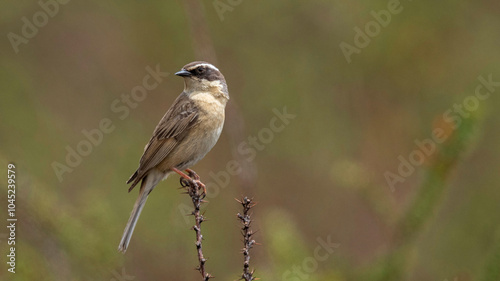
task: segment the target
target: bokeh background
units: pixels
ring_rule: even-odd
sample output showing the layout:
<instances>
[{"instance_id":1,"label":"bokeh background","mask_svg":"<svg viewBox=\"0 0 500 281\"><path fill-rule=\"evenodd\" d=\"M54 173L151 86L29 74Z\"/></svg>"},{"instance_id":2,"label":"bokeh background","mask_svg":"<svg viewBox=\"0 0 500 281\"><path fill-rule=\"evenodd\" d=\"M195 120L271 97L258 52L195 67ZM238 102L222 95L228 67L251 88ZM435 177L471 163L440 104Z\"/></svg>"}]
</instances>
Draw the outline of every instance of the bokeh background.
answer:
<instances>
[{"instance_id":1,"label":"bokeh background","mask_svg":"<svg viewBox=\"0 0 500 281\"><path fill-rule=\"evenodd\" d=\"M4 1L0 14L1 21L0 106L1 220L6 226L7 162L16 164L17 186L17 274L7 273L7 228L0 227L0 280L199 280L191 217L184 216L190 200L182 191L175 175L156 187L141 216L127 253L121 256L116 249L138 191L127 193L126 181L136 168L142 151L159 119L184 87L181 78L172 75L188 62L201 59L215 63L227 77L231 97L224 132L215 148L194 168L210 186L209 203L203 207L209 220L203 226L205 255L209 258L206 269L220 280L237 280L242 270L242 240L236 215L240 208L234 197L251 196L259 203L253 211L255 239L262 244L252 250L251 266L261 280L458 280L500 280L500 117L500 87L494 86L490 96L461 115L453 108L474 96L479 76L500 82L500 6L498 1L400 1L400 12L392 15L389 23L374 34L368 43L350 56L350 64L339 46L343 42L355 46L356 27L365 30L365 25L375 19L372 13L387 10L393 1L119 1L70 1L66 4L50 1L53 14L33 35L14 48L8 34L23 35L23 17L33 23L33 16L44 10L37 1ZM81 131L97 129L102 119L109 118L114 126L82 161L59 179L53 169L54 161L65 165L68 146L73 149L86 138ZM113 102L142 83L146 67L157 67L170 74L122 119L111 108ZM435 129L441 129L446 139L391 190L386 178L387 172L397 174L401 160L419 149L415 142L430 138ZM273 110L284 110L296 116L250 157L237 151L239 145L267 130L274 115ZM226 171L231 160L237 161L242 170L228 178L226 185L217 184L213 175ZM319 238L339 245L323 260L314 259ZM448 111L461 124L455 127L442 116Z\"/></svg>"}]
</instances>

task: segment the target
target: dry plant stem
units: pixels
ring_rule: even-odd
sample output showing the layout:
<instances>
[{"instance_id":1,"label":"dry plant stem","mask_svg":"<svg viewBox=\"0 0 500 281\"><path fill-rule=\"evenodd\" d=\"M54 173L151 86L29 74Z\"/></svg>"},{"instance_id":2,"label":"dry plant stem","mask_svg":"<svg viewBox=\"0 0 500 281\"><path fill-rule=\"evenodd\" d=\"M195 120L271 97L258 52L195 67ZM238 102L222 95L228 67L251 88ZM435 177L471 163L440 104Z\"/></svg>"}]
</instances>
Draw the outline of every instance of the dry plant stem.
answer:
<instances>
[{"instance_id":1,"label":"dry plant stem","mask_svg":"<svg viewBox=\"0 0 500 281\"><path fill-rule=\"evenodd\" d=\"M200 212L201 204L204 203L205 193L203 187L200 185L199 176L191 170L188 170L189 175L190 179L181 178L180 181L181 185L186 189L186 193L190 196L193 204L194 209L192 214L195 218L195 225L193 226L196 236L196 240L195 244L196 246L199 264L196 268L201 274L204 281L206 281L213 277L212 275L206 272L205 267L206 260L204 257L202 250L202 244L203 236L201 232L201 223L205 220L204 216Z\"/></svg>"},{"instance_id":2,"label":"dry plant stem","mask_svg":"<svg viewBox=\"0 0 500 281\"><path fill-rule=\"evenodd\" d=\"M240 280L250 281L257 279L253 277L254 270L249 271L250 253L250 249L257 243L252 238L253 234L254 234L250 227L252 222L250 210L255 204L252 199L245 197L240 200L235 199L243 206L243 213L238 213L237 216L243 225L241 229L244 240L244 247L242 251L244 258L243 272Z\"/></svg>"}]
</instances>

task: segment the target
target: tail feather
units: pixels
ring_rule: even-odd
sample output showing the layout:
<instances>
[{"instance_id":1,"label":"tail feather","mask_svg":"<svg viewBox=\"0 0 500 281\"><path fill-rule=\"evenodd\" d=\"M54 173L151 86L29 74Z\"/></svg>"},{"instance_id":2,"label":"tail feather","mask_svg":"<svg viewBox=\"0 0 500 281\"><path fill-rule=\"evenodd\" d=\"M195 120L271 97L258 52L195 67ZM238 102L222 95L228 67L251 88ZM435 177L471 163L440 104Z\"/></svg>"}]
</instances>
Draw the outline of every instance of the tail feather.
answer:
<instances>
[{"instance_id":1,"label":"tail feather","mask_svg":"<svg viewBox=\"0 0 500 281\"><path fill-rule=\"evenodd\" d=\"M129 192L136 186L139 181L144 178L144 174L142 177L138 177L138 174L139 170L138 170L128 179L129 180L125 183L130 184L132 181L132 185L129 187L128 192Z\"/></svg>"},{"instance_id":2,"label":"tail feather","mask_svg":"<svg viewBox=\"0 0 500 281\"><path fill-rule=\"evenodd\" d=\"M154 188L162 178L162 176L153 173L149 173L145 178L144 176L141 186L139 195L135 203L131 214L121 239L118 249L119 252L125 253L127 249L129 244L135 227L138 219L147 200L149 194Z\"/></svg>"},{"instance_id":3,"label":"tail feather","mask_svg":"<svg viewBox=\"0 0 500 281\"><path fill-rule=\"evenodd\" d=\"M136 170L132 176L128 179L126 183L128 184L134 180L136 179L134 178L136 178L138 174L138 170Z\"/></svg>"}]
</instances>

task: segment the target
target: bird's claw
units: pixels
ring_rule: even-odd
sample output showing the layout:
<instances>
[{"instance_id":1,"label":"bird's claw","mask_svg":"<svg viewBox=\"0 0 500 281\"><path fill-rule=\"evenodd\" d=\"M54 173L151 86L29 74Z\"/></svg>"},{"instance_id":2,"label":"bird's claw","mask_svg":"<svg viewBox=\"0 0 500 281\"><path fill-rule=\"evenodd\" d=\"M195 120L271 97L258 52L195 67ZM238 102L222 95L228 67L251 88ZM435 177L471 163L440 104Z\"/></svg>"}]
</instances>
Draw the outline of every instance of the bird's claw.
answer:
<instances>
[{"instance_id":1,"label":"bird's claw","mask_svg":"<svg viewBox=\"0 0 500 281\"><path fill-rule=\"evenodd\" d=\"M189 186L189 181L186 179L182 177L180 177L180 183L183 188L184 186L184 188Z\"/></svg>"},{"instance_id":2,"label":"bird's claw","mask_svg":"<svg viewBox=\"0 0 500 281\"><path fill-rule=\"evenodd\" d=\"M193 179L194 180L198 180L199 182L200 178L194 170L190 169L186 169L186 170L188 173L189 177Z\"/></svg>"},{"instance_id":3,"label":"bird's claw","mask_svg":"<svg viewBox=\"0 0 500 281\"><path fill-rule=\"evenodd\" d=\"M187 175L176 169L173 170L180 175L181 175L180 182L181 186L183 187L187 187L191 184L195 185L197 190L203 189L203 191L200 195L204 197L206 196L207 192L205 184L202 183L199 176L194 171L190 169L186 169Z\"/></svg>"}]
</instances>

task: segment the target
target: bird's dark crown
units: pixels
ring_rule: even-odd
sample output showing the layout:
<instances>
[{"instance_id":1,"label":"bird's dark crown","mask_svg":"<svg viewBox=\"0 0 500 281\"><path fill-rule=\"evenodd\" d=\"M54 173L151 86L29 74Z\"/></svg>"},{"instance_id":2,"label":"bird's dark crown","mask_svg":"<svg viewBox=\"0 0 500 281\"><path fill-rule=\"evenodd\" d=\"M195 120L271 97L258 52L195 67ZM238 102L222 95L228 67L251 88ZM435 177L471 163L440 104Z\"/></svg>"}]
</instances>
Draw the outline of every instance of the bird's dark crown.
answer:
<instances>
[{"instance_id":1,"label":"bird's dark crown","mask_svg":"<svg viewBox=\"0 0 500 281\"><path fill-rule=\"evenodd\" d=\"M191 76L210 81L220 80L225 82L224 76L222 74L216 67L211 64L207 62L201 61L196 61L188 64L183 67L183 69L191 73Z\"/></svg>"}]
</instances>

